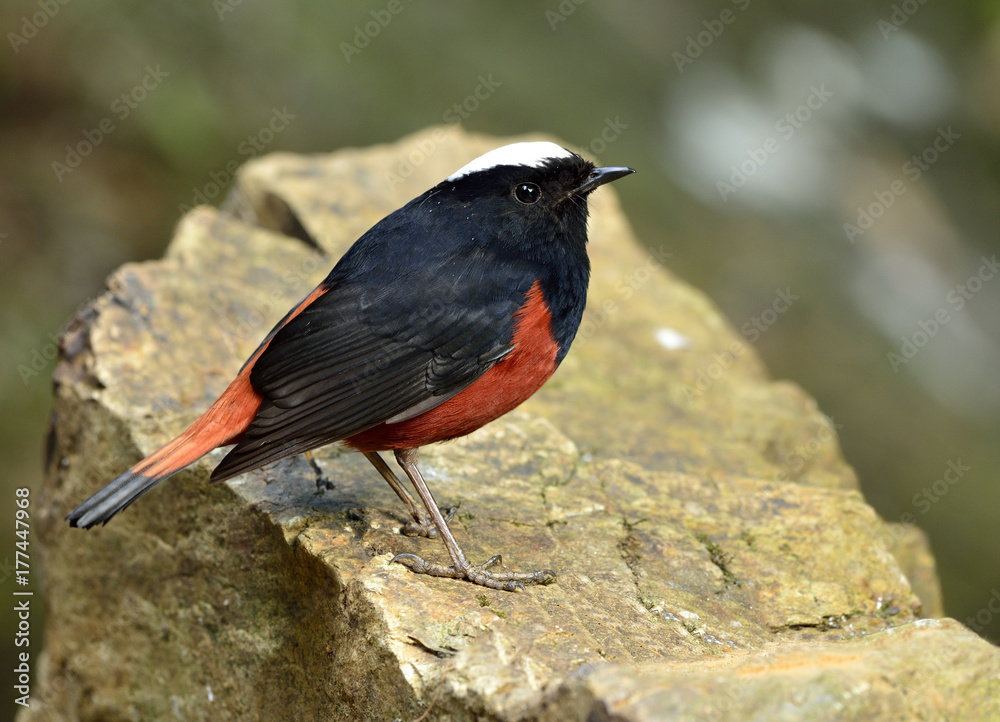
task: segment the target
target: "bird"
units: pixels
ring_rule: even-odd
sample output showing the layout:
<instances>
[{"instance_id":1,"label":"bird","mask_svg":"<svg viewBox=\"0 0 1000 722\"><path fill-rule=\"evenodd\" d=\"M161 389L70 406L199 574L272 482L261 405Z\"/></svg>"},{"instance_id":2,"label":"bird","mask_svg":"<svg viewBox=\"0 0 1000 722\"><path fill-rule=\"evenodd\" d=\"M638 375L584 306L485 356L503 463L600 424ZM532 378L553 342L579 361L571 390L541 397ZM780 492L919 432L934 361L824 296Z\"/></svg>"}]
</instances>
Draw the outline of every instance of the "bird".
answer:
<instances>
[{"instance_id":1,"label":"bird","mask_svg":"<svg viewBox=\"0 0 1000 722\"><path fill-rule=\"evenodd\" d=\"M402 553L392 559L417 573L459 579L497 590L524 591L524 584L551 583L554 571L507 572L499 554L479 565L468 561L446 523L455 509L438 507L419 469L419 448L466 435L519 406L545 383L567 355L584 313L590 273L587 249L588 196L600 186L635 172L629 167L601 167L554 142L532 141L500 146L475 159L374 225L347 250L323 281L288 312L266 336L219 398L181 434L130 468L66 515L71 527L88 528L105 523L145 493L216 448L233 446L210 475L211 482L226 480L281 459L337 442L366 456L407 508L412 520L403 527L403 534L443 539L452 564L432 563L414 554ZM423 507L416 502L379 452L390 452L415 489Z\"/></svg>"}]
</instances>

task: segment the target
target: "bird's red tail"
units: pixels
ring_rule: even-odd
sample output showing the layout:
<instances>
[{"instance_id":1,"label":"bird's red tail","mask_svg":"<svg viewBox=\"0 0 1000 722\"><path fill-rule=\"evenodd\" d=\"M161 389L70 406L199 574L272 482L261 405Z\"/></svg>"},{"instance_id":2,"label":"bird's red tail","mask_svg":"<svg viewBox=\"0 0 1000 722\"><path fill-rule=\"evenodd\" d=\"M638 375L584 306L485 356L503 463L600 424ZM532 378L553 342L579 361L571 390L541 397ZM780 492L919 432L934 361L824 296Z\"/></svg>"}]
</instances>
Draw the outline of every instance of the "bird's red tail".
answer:
<instances>
[{"instance_id":1,"label":"bird's red tail","mask_svg":"<svg viewBox=\"0 0 1000 722\"><path fill-rule=\"evenodd\" d=\"M241 369L238 375L216 402L183 433L121 475L73 510L66 517L71 526L87 528L107 521L155 485L193 463L213 449L235 443L242 437L253 420L263 398L250 383L250 373L255 362L268 346L277 332L329 289L321 284L296 305L269 333Z\"/></svg>"},{"instance_id":2,"label":"bird's red tail","mask_svg":"<svg viewBox=\"0 0 1000 722\"><path fill-rule=\"evenodd\" d=\"M248 363L217 401L183 433L138 463L77 507L66 517L71 526L87 528L107 521L161 481L190 465L215 448L234 443L242 436L253 419L262 399L250 384L249 376L252 363Z\"/></svg>"}]
</instances>

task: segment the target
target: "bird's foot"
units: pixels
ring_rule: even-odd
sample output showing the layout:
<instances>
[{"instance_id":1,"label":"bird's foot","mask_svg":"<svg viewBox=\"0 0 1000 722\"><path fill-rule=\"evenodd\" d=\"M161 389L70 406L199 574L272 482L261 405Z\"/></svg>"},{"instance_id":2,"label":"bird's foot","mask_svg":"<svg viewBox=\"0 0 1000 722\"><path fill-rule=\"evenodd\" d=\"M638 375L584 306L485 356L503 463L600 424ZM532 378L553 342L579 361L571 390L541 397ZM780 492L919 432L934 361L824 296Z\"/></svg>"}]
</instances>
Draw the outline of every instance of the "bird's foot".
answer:
<instances>
[{"instance_id":1,"label":"bird's foot","mask_svg":"<svg viewBox=\"0 0 1000 722\"><path fill-rule=\"evenodd\" d=\"M475 584L495 589L509 591L525 591L525 584L548 584L554 581L557 575L550 570L540 570L532 572L492 571L491 567L502 566L502 557L497 554L481 565L469 565L464 569L431 563L414 554L404 553L395 556L391 561L402 564L415 573L467 580Z\"/></svg>"},{"instance_id":2,"label":"bird's foot","mask_svg":"<svg viewBox=\"0 0 1000 722\"><path fill-rule=\"evenodd\" d=\"M424 537L433 539L439 536L438 530L431 519L421 512L421 519L410 521L402 527L401 531L403 535L411 537ZM440 508L446 522L450 521L457 511L457 507Z\"/></svg>"},{"instance_id":3,"label":"bird's foot","mask_svg":"<svg viewBox=\"0 0 1000 722\"><path fill-rule=\"evenodd\" d=\"M319 465L313 457L312 452L306 452L305 457L311 468L315 476L316 490L316 494L320 495L329 490L334 490L336 487L330 480L325 477Z\"/></svg>"}]
</instances>

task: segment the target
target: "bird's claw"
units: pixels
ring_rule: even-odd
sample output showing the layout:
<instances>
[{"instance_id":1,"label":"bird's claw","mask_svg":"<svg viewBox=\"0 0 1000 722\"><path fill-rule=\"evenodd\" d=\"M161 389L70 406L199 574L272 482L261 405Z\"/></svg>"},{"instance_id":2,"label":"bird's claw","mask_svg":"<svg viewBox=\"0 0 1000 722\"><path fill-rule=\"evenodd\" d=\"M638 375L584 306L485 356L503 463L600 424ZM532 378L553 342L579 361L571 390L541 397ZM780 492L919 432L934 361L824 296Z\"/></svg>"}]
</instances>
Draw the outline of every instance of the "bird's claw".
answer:
<instances>
[{"instance_id":1,"label":"bird's claw","mask_svg":"<svg viewBox=\"0 0 1000 722\"><path fill-rule=\"evenodd\" d=\"M438 530L434 524L429 518L424 517L418 521L416 519L405 524L401 529L401 533L406 536L413 537L424 537L432 539L438 538L439 534ZM441 512L447 522L451 520L454 515L457 511L457 507L453 507L442 508Z\"/></svg>"},{"instance_id":2,"label":"bird's claw","mask_svg":"<svg viewBox=\"0 0 1000 722\"><path fill-rule=\"evenodd\" d=\"M402 553L395 556L390 562L401 563L415 573L467 580L473 583L490 588L507 591L525 591L525 584L548 584L554 581L556 577L555 573L547 569L530 572L503 571L497 572L493 571L489 568L503 565L501 555L495 555L481 565L470 565L465 569L458 569L454 566L445 566L429 562L414 554Z\"/></svg>"}]
</instances>

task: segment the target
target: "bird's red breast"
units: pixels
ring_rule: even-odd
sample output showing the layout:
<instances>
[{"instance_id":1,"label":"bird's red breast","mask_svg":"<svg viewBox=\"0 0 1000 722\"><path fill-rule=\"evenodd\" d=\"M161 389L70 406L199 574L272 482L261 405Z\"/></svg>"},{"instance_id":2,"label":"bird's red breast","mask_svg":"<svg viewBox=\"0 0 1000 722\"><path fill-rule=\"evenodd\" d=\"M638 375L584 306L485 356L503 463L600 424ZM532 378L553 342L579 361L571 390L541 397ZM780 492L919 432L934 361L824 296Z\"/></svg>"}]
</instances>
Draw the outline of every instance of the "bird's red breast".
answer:
<instances>
[{"instance_id":1,"label":"bird's red breast","mask_svg":"<svg viewBox=\"0 0 1000 722\"><path fill-rule=\"evenodd\" d=\"M525 297L525 301L515 314L515 324L512 340L513 349L472 384L440 405L412 418L396 423L383 423L346 439L345 444L361 452L413 448L466 435L515 408L537 391L555 371L558 347L551 332L551 314L543 296L540 283L536 281Z\"/></svg>"}]
</instances>

